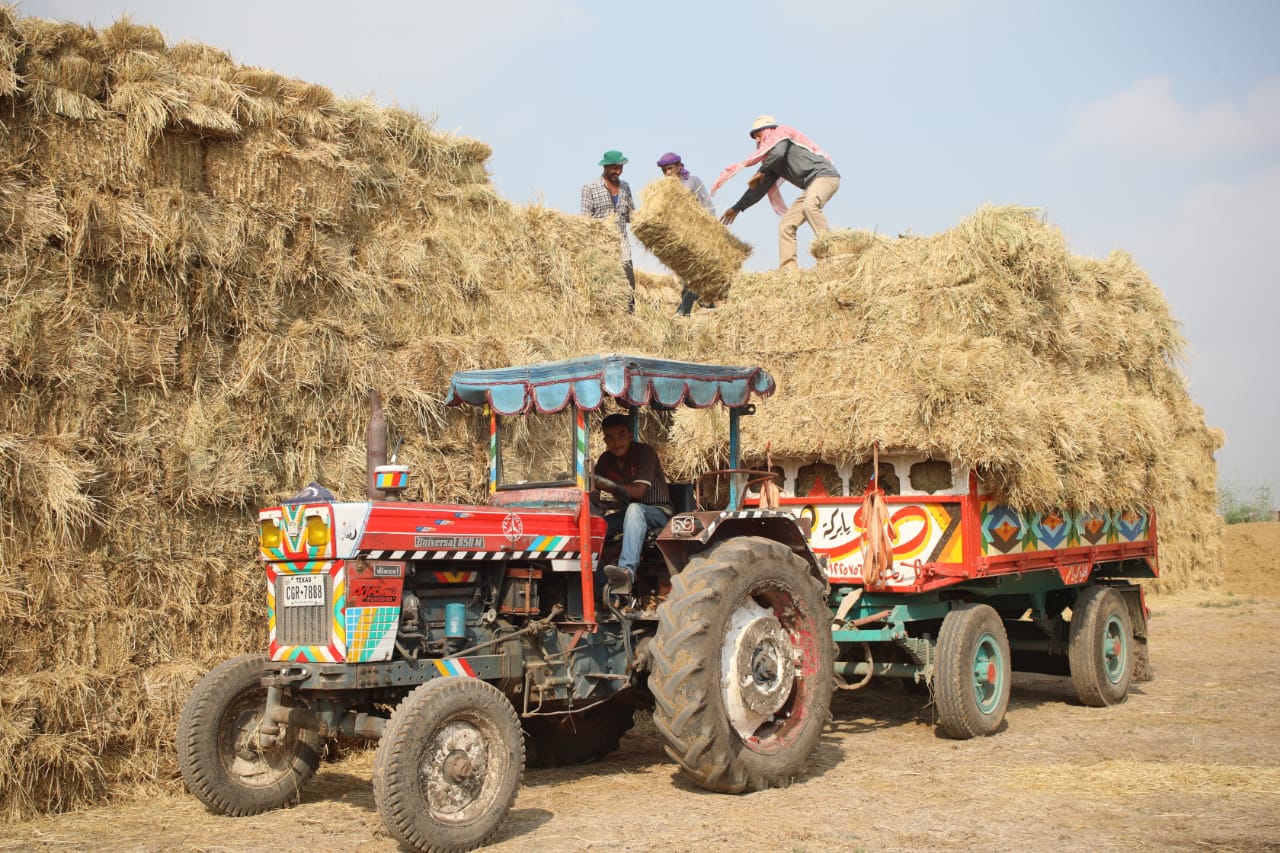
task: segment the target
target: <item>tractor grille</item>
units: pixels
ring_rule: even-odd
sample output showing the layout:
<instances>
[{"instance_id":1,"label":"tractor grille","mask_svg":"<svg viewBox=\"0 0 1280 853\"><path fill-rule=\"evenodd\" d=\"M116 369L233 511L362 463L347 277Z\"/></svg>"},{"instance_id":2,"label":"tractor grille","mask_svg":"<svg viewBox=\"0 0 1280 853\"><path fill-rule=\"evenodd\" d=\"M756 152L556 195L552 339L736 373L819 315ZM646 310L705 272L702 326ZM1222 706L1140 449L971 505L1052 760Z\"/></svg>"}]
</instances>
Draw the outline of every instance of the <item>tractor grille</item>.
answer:
<instances>
[{"instance_id":1,"label":"tractor grille","mask_svg":"<svg viewBox=\"0 0 1280 853\"><path fill-rule=\"evenodd\" d=\"M300 606L285 606L285 585L289 576L282 574L275 579L276 623L276 642L283 645L325 645L329 643L332 623L332 578L324 574L324 600L322 605Z\"/></svg>"}]
</instances>

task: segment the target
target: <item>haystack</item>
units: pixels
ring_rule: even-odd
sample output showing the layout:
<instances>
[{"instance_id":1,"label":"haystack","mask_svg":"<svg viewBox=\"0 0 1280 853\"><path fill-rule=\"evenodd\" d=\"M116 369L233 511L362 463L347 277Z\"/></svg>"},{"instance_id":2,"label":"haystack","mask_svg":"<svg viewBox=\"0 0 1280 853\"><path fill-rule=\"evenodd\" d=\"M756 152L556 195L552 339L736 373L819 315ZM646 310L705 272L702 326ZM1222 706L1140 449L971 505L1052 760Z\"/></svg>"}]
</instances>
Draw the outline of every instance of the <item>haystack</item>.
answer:
<instances>
[{"instance_id":1,"label":"haystack","mask_svg":"<svg viewBox=\"0 0 1280 853\"><path fill-rule=\"evenodd\" d=\"M610 224L536 207L518 208L497 197L485 171L487 144L437 132L415 114L365 101L342 101L322 87L236 64L224 53L192 42L168 47L159 31L124 20L104 29L16 16L0 6L0 421L0 751L0 815L11 818L83 805L134 785L176 785L172 744L178 712L193 679L223 657L262 646L266 621L251 533L254 509L316 479L349 498L363 494L365 394L377 387L426 498L467 501L483 491L472 422L442 407L441 391L453 370L663 344L644 316L626 320L627 287Z\"/></svg>"},{"instance_id":2,"label":"haystack","mask_svg":"<svg viewBox=\"0 0 1280 853\"><path fill-rule=\"evenodd\" d=\"M717 302L725 297L732 281L751 251L751 247L734 235L697 201L674 175L654 182L642 189L639 209L634 213L631 222L636 237L665 265L705 302Z\"/></svg>"},{"instance_id":3,"label":"haystack","mask_svg":"<svg viewBox=\"0 0 1280 853\"><path fill-rule=\"evenodd\" d=\"M744 446L760 463L767 443L774 457L842 464L867 462L874 447L920 451L976 470L993 493L1022 509L1157 508L1165 590L1218 580L1215 452L1222 434L1205 426L1203 410L1190 399L1179 366L1183 343L1162 294L1127 254L1118 251L1102 261L1071 255L1060 231L1043 223L1031 209L986 206L949 231L928 237L889 239L864 232L827 236L824 247L850 247L850 254L832 254L796 279L777 273L745 274L734 283L734 298L719 306L713 325L698 326L689 351L733 352L739 361L767 363L777 379L780 392L744 423ZM678 413L668 467L684 474L704 466L703 451L724 429L714 413ZM790 323L760 323L760 317L788 316Z\"/></svg>"},{"instance_id":4,"label":"haystack","mask_svg":"<svg viewBox=\"0 0 1280 853\"><path fill-rule=\"evenodd\" d=\"M1188 397L1178 366L1178 332L1158 290L1123 253L1099 262L1070 255L1060 234L1019 209L985 209L950 231L929 238L831 240L831 246L863 246L856 254L832 253L783 288L772 274L739 274L718 310L677 319L661 298L639 298L633 318L611 223L503 201L486 178L484 142L438 133L416 115L235 63L224 53L191 43L169 47L155 29L123 20L103 30L22 17L0 6L0 483L0 816L8 819L84 805L142 785L178 786L173 743L178 712L193 679L222 658L263 647L266 621L254 532L255 512L315 479L348 500L364 494L365 393L377 388L425 500L483 500L483 426L475 415L442 408L443 390L452 371L616 351L729 363L760 362L778 377L780 392L745 422L747 453L865 461L873 443L919 447L974 466L1010 499L1029 505L1156 505L1158 512L1167 586L1213 582L1218 558L1212 453L1220 439ZM721 416L679 413L672 426L646 424L677 476L715 464L725 451ZM741 265L741 249L713 255L720 270Z\"/></svg>"}]
</instances>

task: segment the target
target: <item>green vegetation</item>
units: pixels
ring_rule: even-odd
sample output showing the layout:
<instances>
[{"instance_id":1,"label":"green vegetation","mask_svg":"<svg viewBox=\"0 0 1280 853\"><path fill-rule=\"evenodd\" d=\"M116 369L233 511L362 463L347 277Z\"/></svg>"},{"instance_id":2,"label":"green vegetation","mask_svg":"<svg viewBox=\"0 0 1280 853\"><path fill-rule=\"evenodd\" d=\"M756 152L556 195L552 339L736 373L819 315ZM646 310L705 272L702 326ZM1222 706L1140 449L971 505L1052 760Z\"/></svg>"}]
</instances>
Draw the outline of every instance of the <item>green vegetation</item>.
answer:
<instances>
[{"instance_id":1,"label":"green vegetation","mask_svg":"<svg viewBox=\"0 0 1280 853\"><path fill-rule=\"evenodd\" d=\"M1274 505L1270 486L1260 486L1250 495L1243 492L1241 488L1233 484L1221 484L1219 494L1219 513L1227 524L1269 520Z\"/></svg>"}]
</instances>

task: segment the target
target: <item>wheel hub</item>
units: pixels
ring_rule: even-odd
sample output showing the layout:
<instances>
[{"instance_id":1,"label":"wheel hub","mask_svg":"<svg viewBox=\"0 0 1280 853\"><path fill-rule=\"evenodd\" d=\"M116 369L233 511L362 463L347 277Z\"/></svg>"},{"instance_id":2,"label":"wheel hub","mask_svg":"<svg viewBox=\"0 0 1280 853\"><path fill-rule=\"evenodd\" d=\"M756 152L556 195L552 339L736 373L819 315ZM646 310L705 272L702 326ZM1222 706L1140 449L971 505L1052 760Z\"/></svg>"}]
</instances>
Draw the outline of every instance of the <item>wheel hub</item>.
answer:
<instances>
[{"instance_id":1,"label":"wheel hub","mask_svg":"<svg viewBox=\"0 0 1280 853\"><path fill-rule=\"evenodd\" d=\"M749 601L733 614L727 631L723 664L725 708L731 724L741 737L750 738L784 706L792 694L796 679L796 667L790 636L771 610Z\"/></svg>"},{"instance_id":2,"label":"wheel hub","mask_svg":"<svg viewBox=\"0 0 1280 853\"><path fill-rule=\"evenodd\" d=\"M777 619L771 616L754 619L739 636L735 658L735 678L743 703L751 710L760 715L770 715L780 709L790 694L795 675L795 666L790 654L789 638Z\"/></svg>"},{"instance_id":3,"label":"wheel hub","mask_svg":"<svg viewBox=\"0 0 1280 853\"><path fill-rule=\"evenodd\" d=\"M483 733L467 720L452 720L437 730L427 745L420 768L420 776L424 797L431 812L440 815L452 815L462 811L479 797L484 786L488 765L488 757Z\"/></svg>"},{"instance_id":4,"label":"wheel hub","mask_svg":"<svg viewBox=\"0 0 1280 853\"><path fill-rule=\"evenodd\" d=\"M444 768L445 778L452 783L457 784L469 779L474 769L469 755L461 750L455 750L445 759Z\"/></svg>"},{"instance_id":5,"label":"wheel hub","mask_svg":"<svg viewBox=\"0 0 1280 853\"><path fill-rule=\"evenodd\" d=\"M285 753L285 741L280 737L268 748L262 743L260 731L261 717L260 707L256 704L242 708L232 719L225 722L220 737L224 745L223 761L228 773L244 785L254 787L271 783L278 775L278 766Z\"/></svg>"}]
</instances>

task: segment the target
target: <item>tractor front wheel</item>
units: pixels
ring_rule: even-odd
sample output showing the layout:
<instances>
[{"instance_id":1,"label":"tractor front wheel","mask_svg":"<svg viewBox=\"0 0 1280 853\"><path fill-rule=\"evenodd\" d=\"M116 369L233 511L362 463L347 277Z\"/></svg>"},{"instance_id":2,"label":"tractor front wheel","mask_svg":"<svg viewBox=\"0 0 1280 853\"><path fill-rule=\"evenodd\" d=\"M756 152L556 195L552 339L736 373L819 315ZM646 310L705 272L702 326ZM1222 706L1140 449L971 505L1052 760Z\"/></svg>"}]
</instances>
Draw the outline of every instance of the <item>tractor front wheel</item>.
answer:
<instances>
[{"instance_id":1,"label":"tractor front wheel","mask_svg":"<svg viewBox=\"0 0 1280 853\"><path fill-rule=\"evenodd\" d=\"M214 668L195 685L180 714L176 747L180 770L187 789L213 811L232 816L247 816L296 803L306 782L314 775L320 762L318 731L282 726L280 734L269 746L262 743L259 733L266 704L267 691L260 682L267 659L263 654L247 654L226 661Z\"/></svg>"},{"instance_id":2,"label":"tractor front wheel","mask_svg":"<svg viewBox=\"0 0 1280 853\"><path fill-rule=\"evenodd\" d=\"M784 544L756 536L728 540L691 559L684 570L672 577L672 592L659 608L659 625L654 642L650 687L655 699L654 722L666 742L666 751L702 788L729 793L787 786L802 770L818 743L828 717L833 684L833 645L821 582L812 577L809 565Z\"/></svg>"},{"instance_id":3,"label":"tractor front wheel","mask_svg":"<svg viewBox=\"0 0 1280 853\"><path fill-rule=\"evenodd\" d=\"M509 701L496 687L474 678L450 677L425 682L408 695L395 710L378 744L373 773L373 788L376 805L389 834L404 846L420 851L465 851L486 843L499 828L517 796L524 768L524 742L519 720Z\"/></svg>"}]
</instances>

